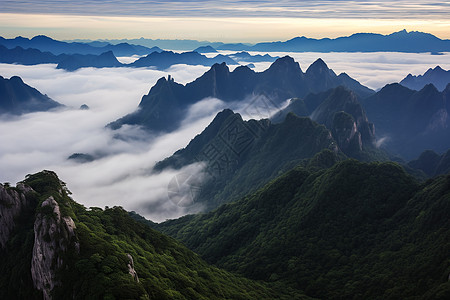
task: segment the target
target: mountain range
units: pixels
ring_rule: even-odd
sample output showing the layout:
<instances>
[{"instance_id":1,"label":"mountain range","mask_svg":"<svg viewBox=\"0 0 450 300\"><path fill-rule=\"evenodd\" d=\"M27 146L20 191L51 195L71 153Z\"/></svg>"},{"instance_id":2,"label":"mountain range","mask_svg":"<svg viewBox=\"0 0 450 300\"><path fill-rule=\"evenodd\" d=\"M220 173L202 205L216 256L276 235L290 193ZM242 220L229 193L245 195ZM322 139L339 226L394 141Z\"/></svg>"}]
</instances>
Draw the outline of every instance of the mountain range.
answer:
<instances>
[{"instance_id":1,"label":"mountain range","mask_svg":"<svg viewBox=\"0 0 450 300\"><path fill-rule=\"evenodd\" d=\"M417 53L424 52L436 53L443 52L450 52L450 40L445 39L441 39L431 34L422 32L401 30L387 35L372 33L358 33L346 36L335 38L328 38L316 39L303 36L299 37L295 37L287 41L265 42L255 44L241 43L236 43L232 44L228 43L188 40L155 40L142 38L138 39L103 40L112 44L125 42L149 47L156 46L166 49L189 50L202 46L211 46L217 50L248 51L279 52L375 52L380 51Z\"/></svg>"},{"instance_id":2,"label":"mountain range","mask_svg":"<svg viewBox=\"0 0 450 300\"><path fill-rule=\"evenodd\" d=\"M362 104L367 114L368 119L375 124L378 138L382 145L388 149L391 153L399 155L406 159L413 159L418 156L425 150L430 149L439 152L443 152L450 148L450 140L447 138L450 134L448 114L450 109L448 100L450 96L450 85L448 85L444 91L440 92L431 84L427 85L419 91L411 90L399 84L388 84L375 94L362 100Z\"/></svg>"},{"instance_id":3,"label":"mountain range","mask_svg":"<svg viewBox=\"0 0 450 300\"><path fill-rule=\"evenodd\" d=\"M444 71L440 66L436 66L434 69L430 68L422 75L414 76L416 75L408 74L400 83L400 84L410 89L416 90L420 90L428 84L433 84L439 91L443 91L450 82L450 70Z\"/></svg>"},{"instance_id":4,"label":"mountain range","mask_svg":"<svg viewBox=\"0 0 450 300\"><path fill-rule=\"evenodd\" d=\"M46 95L41 94L38 90L24 83L20 77L14 76L9 79L0 76L0 114L8 114L19 115L25 113L40 111L45 111L63 106L61 104L51 99Z\"/></svg>"},{"instance_id":5,"label":"mountain range","mask_svg":"<svg viewBox=\"0 0 450 300\"><path fill-rule=\"evenodd\" d=\"M173 78L160 78L147 95L143 96L137 111L122 118L110 124L111 128L116 129L125 124L138 125L150 130L163 131L171 131L178 127L188 107L193 104L205 98L210 97L218 98L226 102L236 102L251 98L253 102L248 106L251 111L254 105L260 105L256 102L262 102L261 105L272 106L279 106L285 100L295 97L303 97L312 92L318 92L342 85L349 88L362 97L367 97L375 92L362 85L344 73L337 75L320 59L313 63L304 74L297 62L295 62L290 56L277 59L267 70L258 73L245 66L240 66L231 72L225 63L212 65L211 69L195 80L185 85L177 84Z\"/></svg>"},{"instance_id":6,"label":"mountain range","mask_svg":"<svg viewBox=\"0 0 450 300\"><path fill-rule=\"evenodd\" d=\"M37 49L43 52L49 52L56 55L65 54L86 54L99 55L105 52L112 51L116 56L146 55L156 51L163 51L157 47L150 48L138 45L131 45L127 43L122 43L115 45L107 44L98 46L92 46L92 44L73 42L68 42L58 41L43 35L39 35L30 39L19 36L13 39L6 39L0 36L0 44L7 48L12 49L18 47L25 49Z\"/></svg>"},{"instance_id":7,"label":"mountain range","mask_svg":"<svg viewBox=\"0 0 450 300\"><path fill-rule=\"evenodd\" d=\"M4 46L0 45L0 63L17 63L25 65L32 65L50 63L56 63L58 69L63 69L67 71L73 71L87 67L101 68L112 67L152 67L160 70L164 70L175 64L199 65L210 66L216 63L220 63L224 62L230 65L237 65L236 59L243 62L251 61L256 62L266 61L273 62L276 58L269 55L251 55L247 52L243 52L227 55L223 55L219 54L213 57L208 57L196 52L189 52L177 53L170 51L155 51L145 56L141 57L132 63L128 64L120 63L112 51L108 51L100 54L63 54L55 55L49 52L43 52L37 49L31 48L25 49L19 46L9 49Z\"/></svg>"}]
</instances>

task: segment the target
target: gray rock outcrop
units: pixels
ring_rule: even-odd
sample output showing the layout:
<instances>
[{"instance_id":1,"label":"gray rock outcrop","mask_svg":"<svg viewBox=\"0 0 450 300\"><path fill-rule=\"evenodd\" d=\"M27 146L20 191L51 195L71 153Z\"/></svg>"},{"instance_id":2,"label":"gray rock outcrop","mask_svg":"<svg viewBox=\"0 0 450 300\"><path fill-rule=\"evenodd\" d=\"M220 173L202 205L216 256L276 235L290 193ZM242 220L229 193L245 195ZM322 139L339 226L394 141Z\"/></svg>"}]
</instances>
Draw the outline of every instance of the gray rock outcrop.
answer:
<instances>
[{"instance_id":1,"label":"gray rock outcrop","mask_svg":"<svg viewBox=\"0 0 450 300\"><path fill-rule=\"evenodd\" d=\"M35 288L43 292L44 299L51 299L51 293L55 286L61 284L56 275L57 271L64 266L63 255L69 247L75 247L79 252L79 244L76 238L75 231L75 225L71 217L67 216L61 216L60 208L58 204L52 196L51 196L42 203L40 212L37 214L34 225L35 240L32 255L31 269L32 277Z\"/></svg>"},{"instance_id":2,"label":"gray rock outcrop","mask_svg":"<svg viewBox=\"0 0 450 300\"><path fill-rule=\"evenodd\" d=\"M134 264L133 257L129 254L127 252L127 256L129 260L129 263L127 265L129 273L133 278L136 282L139 282L138 274L134 268Z\"/></svg>"},{"instance_id":3,"label":"gray rock outcrop","mask_svg":"<svg viewBox=\"0 0 450 300\"><path fill-rule=\"evenodd\" d=\"M32 200L27 198L26 194L32 191L31 187L29 187L19 182L15 188L8 188L7 184L4 185L0 184L0 248L4 248L6 244L9 239L11 233L15 226L15 218L19 216L24 210L32 205Z\"/></svg>"}]
</instances>

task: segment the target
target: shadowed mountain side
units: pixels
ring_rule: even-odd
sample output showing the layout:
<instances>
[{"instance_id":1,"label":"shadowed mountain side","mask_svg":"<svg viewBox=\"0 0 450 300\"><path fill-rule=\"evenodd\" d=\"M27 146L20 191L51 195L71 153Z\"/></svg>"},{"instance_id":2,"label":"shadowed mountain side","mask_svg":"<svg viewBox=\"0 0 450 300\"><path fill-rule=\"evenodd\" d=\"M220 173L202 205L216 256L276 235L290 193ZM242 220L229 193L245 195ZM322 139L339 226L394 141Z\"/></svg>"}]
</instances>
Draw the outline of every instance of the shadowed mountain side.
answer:
<instances>
[{"instance_id":1,"label":"shadowed mountain side","mask_svg":"<svg viewBox=\"0 0 450 300\"><path fill-rule=\"evenodd\" d=\"M42 94L37 90L24 83L20 77L14 76L9 79L4 78L0 75L0 114L5 114L3 113L19 115L25 113L40 111L45 111L63 106L61 104L51 99L46 95Z\"/></svg>"},{"instance_id":2,"label":"shadowed mountain side","mask_svg":"<svg viewBox=\"0 0 450 300\"><path fill-rule=\"evenodd\" d=\"M450 146L450 122L448 116L450 109L450 85L448 85L444 91L440 92L431 84L427 85L419 91L414 91L398 84L389 84L374 95L363 100L362 103L368 117L376 126L378 139L384 138L383 146L394 154L400 155L406 159L411 159L418 156L425 150L430 149L439 152L446 151Z\"/></svg>"},{"instance_id":3,"label":"shadowed mountain side","mask_svg":"<svg viewBox=\"0 0 450 300\"><path fill-rule=\"evenodd\" d=\"M364 160L371 160L375 158L374 155L379 158L385 156L382 152L376 149L375 144L375 129L373 124L369 122L367 117L355 93L344 87L341 86L321 93L310 94L303 99L294 98L290 104L272 118L272 122L281 122L288 113L292 112L299 116L309 116L313 120L324 125L329 129L340 148L348 156ZM372 152L370 155L366 151Z\"/></svg>"},{"instance_id":4,"label":"shadowed mountain side","mask_svg":"<svg viewBox=\"0 0 450 300\"><path fill-rule=\"evenodd\" d=\"M444 174L450 173L450 150L441 155L440 155L435 152L431 150L427 150L422 153L418 158L409 162L408 165L409 167L423 171L427 176L431 177L439 175Z\"/></svg>"},{"instance_id":5,"label":"shadowed mountain side","mask_svg":"<svg viewBox=\"0 0 450 300\"><path fill-rule=\"evenodd\" d=\"M311 65L307 72L303 73L298 63L287 56L276 60L266 71L257 73L244 66L238 67L231 73L225 63L213 65L210 70L194 81L185 85L176 84L173 80L160 79L147 95L142 98L137 111L110 124L113 129L120 128L123 124L139 125L150 130L162 130L169 131L178 127L182 119L178 117L183 115L188 106L208 97L215 97L227 102L236 101L263 96L268 106L277 106L287 99L295 97L303 97L312 92L320 92L326 89L342 85L353 89L356 94L363 96L372 95L373 91L350 78L342 75L336 76L334 72L328 68L324 62L320 59L315 63ZM167 106L174 109L167 111Z\"/></svg>"},{"instance_id":6,"label":"shadowed mountain side","mask_svg":"<svg viewBox=\"0 0 450 300\"><path fill-rule=\"evenodd\" d=\"M230 110L224 110L218 114L211 124L200 134L195 137L186 147L176 152L171 156L156 164L155 171L159 171L169 168L178 169L194 163L203 163L205 167L203 174L194 174L195 176L204 178L199 194L193 201L204 204L207 209L212 209L223 203L237 199L263 185L283 172L288 170L325 149L329 150L336 159L345 157L338 148L330 133L325 127L314 122L307 118L300 118L292 114L288 115L283 123L277 124L272 124L267 120L254 121L256 120L243 121L240 115L234 113Z\"/></svg>"},{"instance_id":7,"label":"shadowed mountain side","mask_svg":"<svg viewBox=\"0 0 450 300\"><path fill-rule=\"evenodd\" d=\"M446 71L439 66L437 66L433 69L429 69L422 75L415 76L410 74L401 81L400 84L410 89L416 90L420 90L428 84L433 84L439 91L443 91L450 82L450 70Z\"/></svg>"},{"instance_id":8,"label":"shadowed mountain side","mask_svg":"<svg viewBox=\"0 0 450 300\"><path fill-rule=\"evenodd\" d=\"M114 55L112 51L108 51L99 55L95 55L87 54L86 55L76 54L69 55L65 58L60 61L57 66L57 69L63 69L67 71L74 71L81 68L88 67L100 68L109 67L121 67L125 64L120 63Z\"/></svg>"},{"instance_id":9,"label":"shadowed mountain side","mask_svg":"<svg viewBox=\"0 0 450 300\"><path fill-rule=\"evenodd\" d=\"M325 170L316 171L301 167L293 169L255 193L205 214L191 215L157 224L155 228L176 238L198 253L209 262L252 278L286 283L292 287L303 288L308 295L322 299L350 299L356 297L363 299L395 298L410 299L422 298L446 299L450 294L448 253L450 249L449 231L450 175L439 177L420 185L399 166L393 163L362 163L352 160L347 160Z\"/></svg>"},{"instance_id":10,"label":"shadowed mountain side","mask_svg":"<svg viewBox=\"0 0 450 300\"><path fill-rule=\"evenodd\" d=\"M211 66L217 63L225 63L229 65L238 65L232 58L222 55L218 55L212 58L209 58L197 52L191 52L175 53L171 51L163 51L162 53L154 52L144 57L140 58L127 66L132 67L155 67L162 70L166 69L172 65L177 64L198 65Z\"/></svg>"}]
</instances>

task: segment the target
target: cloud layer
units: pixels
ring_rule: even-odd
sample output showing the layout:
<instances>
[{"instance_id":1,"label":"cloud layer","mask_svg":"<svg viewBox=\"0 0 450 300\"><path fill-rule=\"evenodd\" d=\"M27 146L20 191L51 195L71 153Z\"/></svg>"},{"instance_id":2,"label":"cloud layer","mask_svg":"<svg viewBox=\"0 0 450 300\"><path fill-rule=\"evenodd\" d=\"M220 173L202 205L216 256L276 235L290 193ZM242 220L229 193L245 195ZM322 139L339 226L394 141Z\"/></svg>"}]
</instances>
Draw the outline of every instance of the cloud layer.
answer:
<instances>
[{"instance_id":1,"label":"cloud layer","mask_svg":"<svg viewBox=\"0 0 450 300\"><path fill-rule=\"evenodd\" d=\"M99 69L85 68L72 73L54 69L56 65L25 66L0 64L0 75L8 78L17 74L28 84L47 94L53 99L69 107L59 111L34 113L12 118L0 117L0 182L16 182L23 179L25 175L46 169L55 170L73 193L73 198L88 207L121 205L128 210L134 210L155 221L178 217L193 211L176 205L168 198L168 185L176 176L185 171L167 171L157 175L152 172L153 165L189 143L191 139L208 125L218 111L226 107L219 99L210 98L192 106L182 123L182 129L172 133L158 136L151 136L135 127L125 127L120 133L129 139L116 139L112 131L105 129L106 124L136 109L142 96L147 93L160 77L170 74L180 83L190 82L204 73L208 67L177 65L166 71L124 68ZM322 57L337 73L344 72L372 88L379 88L387 83L400 80L409 73L421 74L429 68L439 64L445 69L450 69L448 54L437 56L425 54L381 53L292 53L304 71L317 57ZM87 164L66 160L72 153L86 153L97 155L102 158ZM251 115L245 104L240 103L232 107ZM264 70L269 64L255 63L258 72ZM190 174L200 171L199 166L191 166ZM90 110L78 110L83 103L89 106ZM280 56L286 53L273 53Z\"/></svg>"},{"instance_id":2,"label":"cloud layer","mask_svg":"<svg viewBox=\"0 0 450 300\"><path fill-rule=\"evenodd\" d=\"M194 1L187 0L169 1L145 1L135 0L121 1L115 0L101 1L81 0L76 2L63 0L55 1L48 0L38 1L13 1L7 0L2 2L2 11L13 13L39 13L62 14L122 16L183 17L187 16L194 17L277 17L300 18L387 18L396 19L400 18L413 19L449 19L450 11L450 5L447 1L440 2L411 0L389 1L385 0L371 1L362 0L358 1L338 0L330 1L315 1L311 0L303 1L288 0L272 1L217 0L213 1L206 0Z\"/></svg>"}]
</instances>

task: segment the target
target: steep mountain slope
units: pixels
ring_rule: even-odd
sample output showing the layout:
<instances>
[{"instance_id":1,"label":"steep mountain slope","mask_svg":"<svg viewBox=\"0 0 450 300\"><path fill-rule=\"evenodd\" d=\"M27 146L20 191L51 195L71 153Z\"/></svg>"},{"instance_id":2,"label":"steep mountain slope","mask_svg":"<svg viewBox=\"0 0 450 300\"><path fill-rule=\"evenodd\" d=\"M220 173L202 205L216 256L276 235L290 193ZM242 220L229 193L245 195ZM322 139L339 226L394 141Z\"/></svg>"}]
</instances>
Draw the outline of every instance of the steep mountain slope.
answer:
<instances>
[{"instance_id":1,"label":"steep mountain slope","mask_svg":"<svg viewBox=\"0 0 450 300\"><path fill-rule=\"evenodd\" d=\"M241 66L230 72L226 64L214 64L210 70L194 81L185 85L179 84L170 79L161 78L146 96L142 98L137 111L122 118L112 123L111 127L116 129L125 124L138 125L150 130L158 130L170 131L178 127L188 106L208 97L215 97L227 102L236 101L241 101L247 98L264 97L268 105L278 105L289 98L306 96L309 92L319 92L329 88L342 85L352 89L356 94L364 96L372 95L373 91L363 86L347 76L342 74L338 76L323 63L318 61L311 66L306 73L303 73L298 63L288 56L276 60L265 72L256 73L247 67Z\"/></svg>"},{"instance_id":2,"label":"steep mountain slope","mask_svg":"<svg viewBox=\"0 0 450 300\"><path fill-rule=\"evenodd\" d=\"M422 153L417 159L408 162L408 166L414 169L417 169L422 171L427 175L431 177L439 175L444 174L450 173L450 150L441 155L440 155L435 152L431 150L427 150Z\"/></svg>"},{"instance_id":3,"label":"steep mountain slope","mask_svg":"<svg viewBox=\"0 0 450 300\"><path fill-rule=\"evenodd\" d=\"M20 114L38 111L44 111L63 106L57 102L54 101L47 96L42 94L37 90L24 83L20 77L14 76L9 79L4 78L0 75L0 115L5 113L18 115Z\"/></svg>"},{"instance_id":4,"label":"steep mountain slope","mask_svg":"<svg viewBox=\"0 0 450 300\"><path fill-rule=\"evenodd\" d=\"M312 120L325 125L331 132L338 145L343 152L349 156L364 160L368 160L373 159L375 154L379 158L383 158L383 153L376 149L375 144L375 129L373 124L369 122L365 112L360 103L355 93L346 88L340 86L322 93L310 94L303 99L294 98L288 106L273 117L271 121L278 122L283 120L288 113L292 112L299 116L309 116Z\"/></svg>"},{"instance_id":5,"label":"steep mountain slope","mask_svg":"<svg viewBox=\"0 0 450 300\"><path fill-rule=\"evenodd\" d=\"M15 188L0 184L0 210L3 216L11 216L0 220L7 223L9 230L6 236L2 225L0 252L0 298L5 299L265 299L302 299L306 298L296 290L284 288L280 285L255 282L208 265L195 254L174 240L131 219L126 211L118 207L104 209L96 208L86 209L68 197L69 191L53 172L45 171L32 175L28 175L26 180Z\"/></svg>"},{"instance_id":6,"label":"steep mountain slope","mask_svg":"<svg viewBox=\"0 0 450 300\"><path fill-rule=\"evenodd\" d=\"M332 137L330 132L323 126L316 123L307 118L300 118L292 114L288 115L283 123L277 124L271 124L268 120L254 121L256 120L243 121L240 115L234 113L230 110L221 111L206 129L192 140L185 148L176 152L170 157L156 164L155 171L159 171L167 168L180 169L193 163L202 166L202 172L192 171L192 177L200 182L192 185L200 185L198 192L187 205L202 205L209 209L214 208L223 203L237 199L250 192L254 191L275 177L325 149L329 149L337 157L344 157Z\"/></svg>"},{"instance_id":7,"label":"steep mountain slope","mask_svg":"<svg viewBox=\"0 0 450 300\"><path fill-rule=\"evenodd\" d=\"M204 214L186 216L156 225L157 229L176 237L211 263L253 278L287 283L291 286L304 289L307 295L324 299L418 299L446 299L450 294L448 254L450 250L450 175L438 177L420 185L399 166L393 163L362 163L348 159L328 169L317 170L300 167L294 169L267 185L262 189L235 202L220 206L217 210Z\"/></svg>"},{"instance_id":8,"label":"steep mountain slope","mask_svg":"<svg viewBox=\"0 0 450 300\"><path fill-rule=\"evenodd\" d=\"M384 146L391 152L402 156L407 159L411 159L416 157L425 150L430 149L439 152L446 151L450 146L450 141L448 137L450 134L450 125L448 116L450 109L450 85L448 85L444 91L440 92L431 84L427 85L419 91L414 91L402 86L398 84L389 84L374 95L363 100L362 103L368 117L376 126L378 138L385 138Z\"/></svg>"},{"instance_id":9,"label":"steep mountain slope","mask_svg":"<svg viewBox=\"0 0 450 300\"><path fill-rule=\"evenodd\" d=\"M416 75L408 74L400 83L400 84L410 89L416 90L420 90L428 84L433 84L439 91L443 91L450 82L450 70L446 71L439 66L437 66L433 69L429 69L422 75L414 76Z\"/></svg>"}]
</instances>

